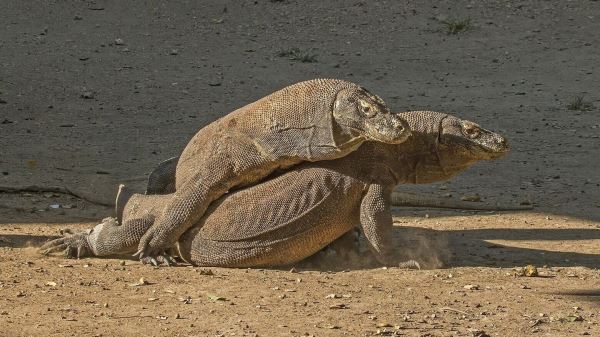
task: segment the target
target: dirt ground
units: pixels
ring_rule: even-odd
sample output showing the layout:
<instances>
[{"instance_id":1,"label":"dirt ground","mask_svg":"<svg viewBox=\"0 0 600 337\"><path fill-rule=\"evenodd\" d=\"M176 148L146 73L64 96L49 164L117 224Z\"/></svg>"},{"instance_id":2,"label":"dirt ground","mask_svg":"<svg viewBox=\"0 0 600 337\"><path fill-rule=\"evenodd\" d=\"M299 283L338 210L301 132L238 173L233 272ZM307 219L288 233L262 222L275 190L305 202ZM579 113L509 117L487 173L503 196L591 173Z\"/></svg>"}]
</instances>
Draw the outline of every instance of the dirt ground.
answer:
<instances>
[{"instance_id":1,"label":"dirt ground","mask_svg":"<svg viewBox=\"0 0 600 337\"><path fill-rule=\"evenodd\" d=\"M518 213L395 208L397 242L407 256L422 260L431 270L382 269L369 263L370 258L348 261L324 254L298 266L278 270L177 267L156 269L128 259L68 259L40 256L35 248L64 228L88 229L113 210L59 193L0 193L0 336L119 336L123 335L232 336L553 336L600 335L600 75L600 1L268 1L0 1L0 187L62 186L99 201L110 202L120 181L141 189L146 174L161 160L178 154L195 131L222 115L288 84L316 77L342 78L361 84L383 97L393 111L428 109L452 113L504 134L511 142L512 154L500 160L481 164L449 182L398 188L422 194L452 198L478 193L484 201L510 203L532 202L536 209ZM449 35L447 23L470 19L468 30ZM519 268L532 264L538 267L539 277L519 276ZM279 56L295 49L297 57Z\"/></svg>"}]
</instances>

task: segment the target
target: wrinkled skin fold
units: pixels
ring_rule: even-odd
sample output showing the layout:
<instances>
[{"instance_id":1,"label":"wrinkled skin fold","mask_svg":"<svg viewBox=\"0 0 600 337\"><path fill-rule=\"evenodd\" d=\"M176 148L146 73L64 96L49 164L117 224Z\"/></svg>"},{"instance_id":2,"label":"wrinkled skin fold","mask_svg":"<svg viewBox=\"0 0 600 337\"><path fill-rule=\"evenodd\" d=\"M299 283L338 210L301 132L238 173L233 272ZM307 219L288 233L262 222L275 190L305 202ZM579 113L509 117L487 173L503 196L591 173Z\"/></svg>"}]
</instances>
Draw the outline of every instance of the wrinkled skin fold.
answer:
<instances>
[{"instance_id":1,"label":"wrinkled skin fold","mask_svg":"<svg viewBox=\"0 0 600 337\"><path fill-rule=\"evenodd\" d=\"M248 186L260 181L276 170L290 167L305 162L315 162L340 158L350 154L366 141L374 141L395 144L403 143L411 133L405 121L390 112L381 99L358 85L340 80L320 79L302 82L287 87L245 106L202 128L190 141L179 158L175 172L174 191L149 228L139 241L137 255L155 257L173 245L187 229L198 223L211 203L233 188ZM145 198L142 194L136 198Z\"/></svg>"},{"instance_id":2,"label":"wrinkled skin fold","mask_svg":"<svg viewBox=\"0 0 600 337\"><path fill-rule=\"evenodd\" d=\"M426 111L401 113L402 117L408 122L413 134L405 143L393 145L369 141L352 154L340 159L299 165L265 181L219 198L199 221L182 235L176 244L180 256L187 262L201 266L250 267L287 265L308 257L358 226L364 234L378 260L384 265L395 265L393 244L391 240L392 219L390 211L390 194L399 183L426 183L449 179L479 161L499 158L508 152L507 141L500 135L484 129L473 123L442 113ZM133 196L124 207L122 225L109 221L109 225L101 224L88 233L82 233L95 256L101 256L133 252L136 248L136 242L152 224L168 202L171 194L161 195ZM158 166L156 174L163 185L174 179L172 160ZM55 244L48 243L44 249L64 249L64 240L57 239ZM159 186L148 186L148 190L160 190Z\"/></svg>"}]
</instances>

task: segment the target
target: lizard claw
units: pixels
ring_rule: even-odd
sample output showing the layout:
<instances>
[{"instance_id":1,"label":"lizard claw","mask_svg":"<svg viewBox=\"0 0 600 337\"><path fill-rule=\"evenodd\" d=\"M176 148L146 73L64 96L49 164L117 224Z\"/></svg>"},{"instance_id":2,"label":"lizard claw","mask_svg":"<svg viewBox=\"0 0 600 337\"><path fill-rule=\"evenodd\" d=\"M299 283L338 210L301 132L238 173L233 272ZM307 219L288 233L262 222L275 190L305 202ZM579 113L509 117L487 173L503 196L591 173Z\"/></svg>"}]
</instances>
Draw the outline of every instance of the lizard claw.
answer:
<instances>
[{"instance_id":1,"label":"lizard claw","mask_svg":"<svg viewBox=\"0 0 600 337\"><path fill-rule=\"evenodd\" d=\"M157 257L148 256L141 258L140 261L144 264L150 264L156 267L162 266L166 266L168 267L177 265L177 263L174 258L169 255L165 253L163 253L156 256Z\"/></svg>"},{"instance_id":2,"label":"lizard claw","mask_svg":"<svg viewBox=\"0 0 600 337\"><path fill-rule=\"evenodd\" d=\"M143 235L139 242L138 247L138 251L132 255L137 256L140 260L144 259L148 257L152 257L156 259L161 259L160 264L167 264L175 262L171 257L168 262L166 256L165 251L167 251L169 246L170 248L174 244L169 243L167 238L158 237L151 232L152 230L150 229ZM151 263L153 262L149 259L146 261Z\"/></svg>"},{"instance_id":3,"label":"lizard claw","mask_svg":"<svg viewBox=\"0 0 600 337\"><path fill-rule=\"evenodd\" d=\"M87 237L90 231L75 233L70 230L61 230L60 232L63 236L59 238L49 241L39 248L40 253L44 255L49 255L49 254L62 251L67 258L80 258L93 255L92 251L87 240Z\"/></svg>"},{"instance_id":4,"label":"lizard claw","mask_svg":"<svg viewBox=\"0 0 600 337\"><path fill-rule=\"evenodd\" d=\"M145 257L144 250L145 249L139 249L139 250L135 252L132 256L135 257L139 257L140 260Z\"/></svg>"}]
</instances>

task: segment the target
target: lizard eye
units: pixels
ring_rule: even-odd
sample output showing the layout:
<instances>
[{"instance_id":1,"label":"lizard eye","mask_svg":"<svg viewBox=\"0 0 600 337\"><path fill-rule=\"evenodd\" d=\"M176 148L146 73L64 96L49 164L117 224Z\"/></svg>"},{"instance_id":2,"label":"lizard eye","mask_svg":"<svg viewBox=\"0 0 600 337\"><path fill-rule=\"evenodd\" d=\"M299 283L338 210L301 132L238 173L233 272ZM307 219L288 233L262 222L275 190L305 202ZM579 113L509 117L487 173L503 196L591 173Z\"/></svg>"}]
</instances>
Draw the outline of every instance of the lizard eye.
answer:
<instances>
[{"instance_id":1,"label":"lizard eye","mask_svg":"<svg viewBox=\"0 0 600 337\"><path fill-rule=\"evenodd\" d=\"M367 117L373 117L376 113L376 112L373 106L369 103L363 100L359 100L359 108L362 113Z\"/></svg>"},{"instance_id":2,"label":"lizard eye","mask_svg":"<svg viewBox=\"0 0 600 337\"><path fill-rule=\"evenodd\" d=\"M474 139L480 136L481 132L481 130L478 125L477 125L473 123L463 123L462 128L463 134L467 137L471 139Z\"/></svg>"}]
</instances>

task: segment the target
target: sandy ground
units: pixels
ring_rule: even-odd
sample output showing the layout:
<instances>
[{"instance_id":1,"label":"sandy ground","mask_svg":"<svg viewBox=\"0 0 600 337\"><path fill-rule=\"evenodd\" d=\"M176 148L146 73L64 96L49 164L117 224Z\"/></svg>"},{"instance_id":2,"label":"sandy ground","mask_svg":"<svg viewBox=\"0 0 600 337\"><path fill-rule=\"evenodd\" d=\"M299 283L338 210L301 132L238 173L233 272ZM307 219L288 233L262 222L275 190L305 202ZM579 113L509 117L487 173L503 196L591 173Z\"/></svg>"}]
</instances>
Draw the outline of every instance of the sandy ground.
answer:
<instances>
[{"instance_id":1,"label":"sandy ground","mask_svg":"<svg viewBox=\"0 0 600 337\"><path fill-rule=\"evenodd\" d=\"M383 97L393 110L428 109L450 112L505 134L514 150L502 160L481 164L448 183L400 187L418 193L455 198L478 192L485 201L534 202L535 210L524 213L497 213L395 209L398 243L408 254L441 268L420 271L376 268L364 261L335 261L328 267L300 263L295 273L283 270L227 270L184 267L155 269L128 259L67 259L39 256L34 248L64 228L85 229L113 211L64 195L36 193L0 194L0 336L44 335L321 336L403 335L408 336L543 336L600 335L600 169L600 73L600 1L377 1L214 1L169 3L156 1L6 1L0 3L0 186L63 186L102 201L111 201L119 181L140 189L146 175L158 161L178 154L195 131L220 116L288 84L316 77L335 77L357 82ZM443 22L471 18L469 30L448 36ZM542 277L515 276L516 268L536 264ZM296 47L308 62L277 56ZM151 284L132 287L142 277Z\"/></svg>"}]
</instances>

